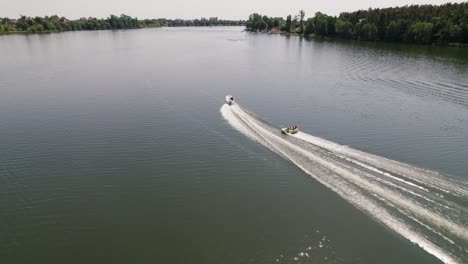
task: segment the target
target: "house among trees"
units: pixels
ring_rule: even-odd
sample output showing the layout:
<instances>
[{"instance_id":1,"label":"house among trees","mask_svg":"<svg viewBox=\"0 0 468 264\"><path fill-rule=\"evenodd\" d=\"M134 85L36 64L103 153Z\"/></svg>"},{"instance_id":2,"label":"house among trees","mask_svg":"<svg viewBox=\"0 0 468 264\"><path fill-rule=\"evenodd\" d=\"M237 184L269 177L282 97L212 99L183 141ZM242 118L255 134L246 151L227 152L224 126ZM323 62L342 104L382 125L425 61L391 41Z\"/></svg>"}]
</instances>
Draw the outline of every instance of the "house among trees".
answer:
<instances>
[{"instance_id":1,"label":"house among trees","mask_svg":"<svg viewBox=\"0 0 468 264\"><path fill-rule=\"evenodd\" d=\"M306 36L339 37L337 38L371 41L382 41L424 44L451 45L468 45L468 2L463 3L450 3L442 5L417 5L389 8L361 10L353 12L345 12L337 16L331 16L318 12L312 17L304 21L304 11L292 18L289 14L285 22L272 17L264 16L257 13L251 14L246 24L247 30L255 32L269 32L276 28L286 33L296 33Z\"/></svg>"},{"instance_id":2,"label":"house among trees","mask_svg":"<svg viewBox=\"0 0 468 264\"><path fill-rule=\"evenodd\" d=\"M6 18L0 19L0 24L3 24L10 27L15 28L16 28L17 19L11 19L4 17Z\"/></svg>"}]
</instances>

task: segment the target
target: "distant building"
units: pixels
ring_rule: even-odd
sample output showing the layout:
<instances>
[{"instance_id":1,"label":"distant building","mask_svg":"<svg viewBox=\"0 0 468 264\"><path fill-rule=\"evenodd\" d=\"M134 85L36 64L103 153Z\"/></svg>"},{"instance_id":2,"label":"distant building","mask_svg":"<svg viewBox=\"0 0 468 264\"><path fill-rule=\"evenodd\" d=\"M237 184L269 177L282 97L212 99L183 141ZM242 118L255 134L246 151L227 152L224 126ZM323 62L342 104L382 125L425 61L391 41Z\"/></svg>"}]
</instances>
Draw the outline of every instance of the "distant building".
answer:
<instances>
[{"instance_id":1,"label":"distant building","mask_svg":"<svg viewBox=\"0 0 468 264\"><path fill-rule=\"evenodd\" d=\"M86 18L87 17L83 17L79 19L82 20L89 21L92 20L97 20L97 18L90 17Z\"/></svg>"},{"instance_id":2,"label":"distant building","mask_svg":"<svg viewBox=\"0 0 468 264\"><path fill-rule=\"evenodd\" d=\"M18 27L16 25L17 19L9 19L4 22L6 22L5 24L10 27L14 28Z\"/></svg>"},{"instance_id":3,"label":"distant building","mask_svg":"<svg viewBox=\"0 0 468 264\"><path fill-rule=\"evenodd\" d=\"M214 22L218 21L218 17L210 17L209 20L210 22Z\"/></svg>"},{"instance_id":4,"label":"distant building","mask_svg":"<svg viewBox=\"0 0 468 264\"><path fill-rule=\"evenodd\" d=\"M277 27L273 28L272 28L269 33L273 34L277 34L281 33L281 30Z\"/></svg>"}]
</instances>

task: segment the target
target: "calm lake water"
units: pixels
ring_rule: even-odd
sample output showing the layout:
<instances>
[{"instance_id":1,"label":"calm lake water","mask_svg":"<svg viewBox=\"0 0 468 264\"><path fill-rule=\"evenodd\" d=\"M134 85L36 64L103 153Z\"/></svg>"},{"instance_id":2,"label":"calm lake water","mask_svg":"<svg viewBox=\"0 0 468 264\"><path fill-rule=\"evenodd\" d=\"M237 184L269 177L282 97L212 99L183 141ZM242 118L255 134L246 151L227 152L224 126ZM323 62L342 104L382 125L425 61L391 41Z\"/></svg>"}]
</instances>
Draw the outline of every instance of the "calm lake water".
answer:
<instances>
[{"instance_id":1,"label":"calm lake water","mask_svg":"<svg viewBox=\"0 0 468 264\"><path fill-rule=\"evenodd\" d=\"M57 34L0 36L0 190L0 259L2 263L333 263L413 263L468 262L468 198L465 194L468 187L468 49L312 40L274 35L245 33L241 27L169 28L117 31L69 32ZM393 163L380 171L366 165L367 174L358 174L358 160L336 155L331 145L319 146L293 139L277 139L277 128L295 123L308 134L359 150L363 160L368 158L367 153L408 164L429 181L414 179L411 173L399 175L400 165ZM347 182L330 181L329 175L344 176L337 173L338 167L352 171ZM225 94L233 94L239 104L236 108L222 108ZM415 237L426 238L436 252L419 247ZM375 175L375 189L360 179ZM305 156L301 160L287 159L297 155ZM371 211L364 199L374 203ZM390 226L388 219L402 222ZM311 177L304 169L316 170ZM321 158L311 162L312 156Z\"/></svg>"}]
</instances>

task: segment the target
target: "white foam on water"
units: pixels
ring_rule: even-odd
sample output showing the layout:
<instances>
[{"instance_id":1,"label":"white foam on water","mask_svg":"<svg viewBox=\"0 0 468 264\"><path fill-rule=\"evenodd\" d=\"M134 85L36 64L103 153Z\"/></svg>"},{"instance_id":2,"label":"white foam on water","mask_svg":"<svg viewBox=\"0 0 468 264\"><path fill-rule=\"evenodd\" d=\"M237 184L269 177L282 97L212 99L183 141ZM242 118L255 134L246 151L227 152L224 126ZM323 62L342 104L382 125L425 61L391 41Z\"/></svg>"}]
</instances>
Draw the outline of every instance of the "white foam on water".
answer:
<instances>
[{"instance_id":1,"label":"white foam on water","mask_svg":"<svg viewBox=\"0 0 468 264\"><path fill-rule=\"evenodd\" d=\"M403 163L371 154L329 141L303 132L300 132L292 136L294 137L310 143L319 147L360 160L388 171L392 171L402 175L411 176L412 180L426 184L435 189L437 189L446 193L453 193L463 197L468 197L468 185L462 182L458 182L448 178L442 177L437 173L432 171L422 169ZM408 181L407 184L411 184Z\"/></svg>"},{"instance_id":2,"label":"white foam on water","mask_svg":"<svg viewBox=\"0 0 468 264\"><path fill-rule=\"evenodd\" d=\"M272 131L261 121L252 116L238 105L228 106L224 105L220 110L224 118L236 129L242 133L288 159L308 174L355 206L369 215L446 263L461 263L460 260L419 232L421 227L426 228L429 232L453 243L451 239L442 234L441 230L460 240L468 241L468 230L464 222L456 222L436 210L430 210L414 199L408 199L405 195L419 197L425 200L433 202L436 207L441 205L424 195L430 192L425 186L460 195L468 194L466 186L457 184L453 181L445 182L435 173L357 150L300 132L293 137L304 141L302 145L291 141L286 137ZM396 215L389 209L393 209L420 225L416 228ZM332 153L333 157L314 148L309 148L303 144L311 144ZM420 194L395 184L397 183L416 188ZM392 183L377 177L376 175L396 180ZM410 181L397 177L396 174L402 175ZM370 171L359 170L358 167L366 169Z\"/></svg>"}]
</instances>

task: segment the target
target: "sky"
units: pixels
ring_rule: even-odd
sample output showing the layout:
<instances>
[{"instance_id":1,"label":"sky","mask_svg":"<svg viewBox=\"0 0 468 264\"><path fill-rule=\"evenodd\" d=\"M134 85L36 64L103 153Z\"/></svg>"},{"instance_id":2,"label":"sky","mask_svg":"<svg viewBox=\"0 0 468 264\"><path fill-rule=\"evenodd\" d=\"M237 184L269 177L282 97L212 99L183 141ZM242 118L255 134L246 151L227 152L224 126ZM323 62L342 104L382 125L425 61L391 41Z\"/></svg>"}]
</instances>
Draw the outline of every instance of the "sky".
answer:
<instances>
[{"instance_id":1,"label":"sky","mask_svg":"<svg viewBox=\"0 0 468 264\"><path fill-rule=\"evenodd\" d=\"M337 15L342 12L351 11L362 9L401 6L415 4L441 4L449 2L465 2L454 0L377 0L280 0L196 0L192 1L186 0L0 0L0 17L7 17L16 18L21 15L32 16L58 15L73 19L90 16L100 18L104 18L112 14L126 14L140 19L151 18L187 19L217 17L224 19L246 20L250 14L256 12L264 15L285 17L289 14L295 14L302 9L306 12L306 17L310 17L318 11L331 15Z\"/></svg>"}]
</instances>

